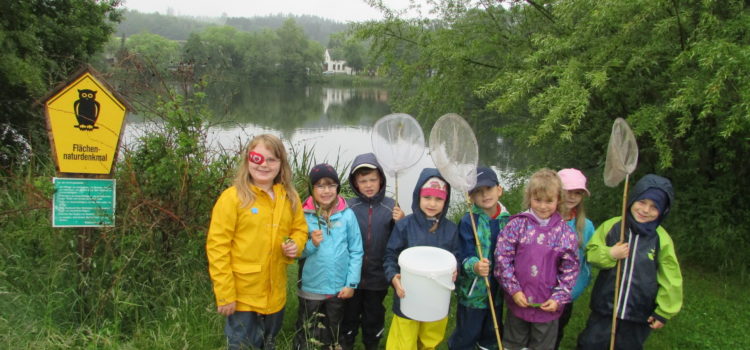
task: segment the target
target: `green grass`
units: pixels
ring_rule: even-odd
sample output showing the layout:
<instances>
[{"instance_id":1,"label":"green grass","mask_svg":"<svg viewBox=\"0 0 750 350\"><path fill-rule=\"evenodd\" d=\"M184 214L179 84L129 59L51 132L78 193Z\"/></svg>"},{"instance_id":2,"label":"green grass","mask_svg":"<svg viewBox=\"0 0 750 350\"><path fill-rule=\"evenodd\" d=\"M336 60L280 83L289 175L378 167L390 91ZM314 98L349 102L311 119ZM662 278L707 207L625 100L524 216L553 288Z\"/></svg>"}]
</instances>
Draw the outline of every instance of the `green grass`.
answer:
<instances>
[{"instance_id":1,"label":"green grass","mask_svg":"<svg viewBox=\"0 0 750 350\"><path fill-rule=\"evenodd\" d=\"M22 232L22 225L11 231L7 225L2 230L2 269L0 273L0 348L71 349L224 349L223 325L225 320L216 313L201 245L189 249L193 252L180 251L184 261L171 260L163 278L133 287L108 281L116 287L106 291L92 284L88 292L81 293L83 278L76 272L76 258L67 251L73 237L72 232L51 230ZM737 282L734 278L687 266L684 270L685 284L685 304L682 311L661 330L653 332L647 343L648 349L739 349L750 342L745 326L750 323L750 304L745 297L749 282ZM283 330L278 339L281 349L290 348L295 330L297 298L295 294L296 264L289 268L288 300ZM578 300L563 343L563 349L573 349L576 335L583 329L588 311L588 292ZM387 298L387 324L391 320L390 294ZM453 323L451 318L445 338L452 333ZM86 300L97 301L95 305L81 305ZM139 262L132 262L134 271L140 269ZM36 261L38 266L22 266L32 261ZM120 277L131 284L137 279ZM20 232L28 238L21 239ZM447 349L444 343L439 349Z\"/></svg>"},{"instance_id":2,"label":"green grass","mask_svg":"<svg viewBox=\"0 0 750 350\"><path fill-rule=\"evenodd\" d=\"M728 276L722 276L696 268L686 267L684 271L685 295L685 303L681 312L662 329L652 333L646 344L646 349L739 349L750 343L750 338L745 329L745 325L750 324L750 302L740 296L746 294L750 283L735 282ZM583 330L589 311L588 305L590 294L590 289L576 302L573 315L566 330L561 349L574 349L577 335ZM290 282L288 290L288 299L283 331L279 338L280 344L290 344L295 328L297 299L294 285ZM391 308L392 290L386 299L386 330L392 317ZM455 300L453 300L450 313L451 317L445 337L448 338L452 332L454 325ZM289 281L296 279L296 264L289 269ZM448 349L444 342L438 349ZM380 347L385 349L385 340ZM221 322L215 326L221 328Z\"/></svg>"}]
</instances>

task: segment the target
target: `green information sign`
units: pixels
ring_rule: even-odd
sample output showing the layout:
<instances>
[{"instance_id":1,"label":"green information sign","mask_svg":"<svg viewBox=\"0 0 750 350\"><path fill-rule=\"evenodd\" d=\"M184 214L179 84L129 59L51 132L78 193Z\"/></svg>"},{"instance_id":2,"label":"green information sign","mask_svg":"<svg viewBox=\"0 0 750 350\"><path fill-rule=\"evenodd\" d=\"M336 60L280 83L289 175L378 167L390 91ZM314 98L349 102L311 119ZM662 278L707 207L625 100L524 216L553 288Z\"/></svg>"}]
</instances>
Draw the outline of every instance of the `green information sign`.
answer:
<instances>
[{"instance_id":1,"label":"green information sign","mask_svg":"<svg viewBox=\"0 0 750 350\"><path fill-rule=\"evenodd\" d=\"M91 227L114 226L115 200L115 179L54 178L53 178L55 190L53 198L53 211L52 215L53 227Z\"/></svg>"}]
</instances>

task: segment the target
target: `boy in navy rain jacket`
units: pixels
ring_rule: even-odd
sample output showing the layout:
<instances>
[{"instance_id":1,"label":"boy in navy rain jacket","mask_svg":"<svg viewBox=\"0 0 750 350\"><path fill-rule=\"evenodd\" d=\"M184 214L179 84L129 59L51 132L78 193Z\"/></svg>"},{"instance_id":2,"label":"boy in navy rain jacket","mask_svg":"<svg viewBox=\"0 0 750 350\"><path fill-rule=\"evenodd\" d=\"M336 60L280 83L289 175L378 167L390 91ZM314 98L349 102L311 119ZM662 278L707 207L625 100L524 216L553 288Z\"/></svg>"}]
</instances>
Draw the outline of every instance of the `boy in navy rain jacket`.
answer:
<instances>
[{"instance_id":1,"label":"boy in navy rain jacket","mask_svg":"<svg viewBox=\"0 0 750 350\"><path fill-rule=\"evenodd\" d=\"M619 243L621 217L614 217L598 227L587 247L587 259L593 266L601 269L592 291L590 306L592 311L584 331L578 336L578 349L609 349L612 313L616 311L617 319L615 349L640 350L652 329L659 329L673 316L678 313L682 305L682 278L673 243L667 232L660 224L667 216L674 201L674 194L671 181L658 175L648 174L635 184L628 202L624 243ZM614 311L613 302L617 260L621 260L622 267L618 309Z\"/></svg>"},{"instance_id":2,"label":"boy in navy rain jacket","mask_svg":"<svg viewBox=\"0 0 750 350\"><path fill-rule=\"evenodd\" d=\"M354 213L357 219L362 237L364 253L360 283L352 298L346 300L345 305L341 344L344 350L352 350L360 325L362 329L362 340L366 350L377 349L384 331L385 309L382 302L387 294L390 283L385 277L383 262L386 246L395 222L405 216L394 200L386 196L386 177L373 152L356 156L352 164L348 181L356 197L347 200L348 206Z\"/></svg>"}]
</instances>

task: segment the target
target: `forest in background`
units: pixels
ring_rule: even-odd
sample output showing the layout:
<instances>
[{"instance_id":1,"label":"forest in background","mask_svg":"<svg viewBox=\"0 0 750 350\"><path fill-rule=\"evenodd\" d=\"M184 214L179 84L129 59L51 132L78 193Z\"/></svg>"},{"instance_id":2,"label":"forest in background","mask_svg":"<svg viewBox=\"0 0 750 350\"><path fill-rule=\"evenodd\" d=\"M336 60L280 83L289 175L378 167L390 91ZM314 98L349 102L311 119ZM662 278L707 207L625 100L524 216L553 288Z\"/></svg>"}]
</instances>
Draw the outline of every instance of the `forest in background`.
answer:
<instances>
[{"instance_id":1,"label":"forest in background","mask_svg":"<svg viewBox=\"0 0 750 350\"><path fill-rule=\"evenodd\" d=\"M330 35L348 30L347 24L316 16L304 15L287 15L281 14L268 16L246 17L193 17L154 13L145 13L134 10L124 10L122 14L122 20L116 26L116 37L126 37L145 32L162 36L170 40L183 41L188 40L191 33L202 31L211 26L230 26L240 31L251 32L257 32L265 30L273 30L281 28L288 19L293 19L302 29L306 36L324 46L328 44Z\"/></svg>"}]
</instances>

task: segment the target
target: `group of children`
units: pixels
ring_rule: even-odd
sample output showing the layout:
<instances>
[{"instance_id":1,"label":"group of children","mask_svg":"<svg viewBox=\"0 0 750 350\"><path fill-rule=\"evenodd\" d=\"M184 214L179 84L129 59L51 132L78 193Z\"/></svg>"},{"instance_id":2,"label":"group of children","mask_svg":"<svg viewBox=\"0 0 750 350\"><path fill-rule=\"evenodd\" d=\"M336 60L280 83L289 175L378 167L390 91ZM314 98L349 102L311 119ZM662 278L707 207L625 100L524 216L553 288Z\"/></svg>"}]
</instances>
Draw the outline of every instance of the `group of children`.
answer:
<instances>
[{"instance_id":1,"label":"group of children","mask_svg":"<svg viewBox=\"0 0 750 350\"><path fill-rule=\"evenodd\" d=\"M214 206L206 247L218 312L227 317L225 331L230 349L252 348L275 349L275 337L280 330L286 301L287 265L304 257L298 291L299 304L294 349L352 349L360 328L365 349L378 349L384 332L385 310L383 303L389 288L393 287L393 313L385 349L434 349L443 341L449 317L428 323L410 319L401 312L399 300L411 291L402 288L398 254L413 246L434 246L455 254L458 264L453 275L457 294L456 325L447 345L451 349L498 349L496 332L501 333L505 349L557 349L571 314L573 302L586 288L592 276L589 263L600 269L591 297L591 312L585 329L578 337L578 349L608 349L613 312L617 316L616 343L617 349L641 349L651 329L658 329L682 307L682 281L671 238L659 224L668 214L674 199L670 181L657 175L647 175L634 187L627 205L625 240L620 242L620 216L607 220L595 232L593 223L586 218L583 201L589 195L584 174L575 169L539 170L531 176L524 190L524 211L512 216L499 201L503 190L493 169L478 167L476 185L469 193L473 205L457 226L447 216L452 186L433 168L423 169L413 191L412 214L405 216L395 201L385 195L386 177L372 152L354 158L348 180L356 197L346 200L340 196L341 182L335 169L327 164L316 165L310 172L311 197L302 202L294 189L287 154L280 139L271 135L256 136L246 148L233 185L222 193ZM617 261L623 266L617 310L613 310ZM497 330L491 314L490 301L497 314ZM508 311L504 322L500 322L504 303Z\"/></svg>"}]
</instances>

